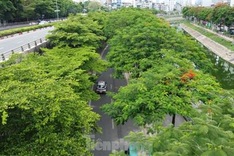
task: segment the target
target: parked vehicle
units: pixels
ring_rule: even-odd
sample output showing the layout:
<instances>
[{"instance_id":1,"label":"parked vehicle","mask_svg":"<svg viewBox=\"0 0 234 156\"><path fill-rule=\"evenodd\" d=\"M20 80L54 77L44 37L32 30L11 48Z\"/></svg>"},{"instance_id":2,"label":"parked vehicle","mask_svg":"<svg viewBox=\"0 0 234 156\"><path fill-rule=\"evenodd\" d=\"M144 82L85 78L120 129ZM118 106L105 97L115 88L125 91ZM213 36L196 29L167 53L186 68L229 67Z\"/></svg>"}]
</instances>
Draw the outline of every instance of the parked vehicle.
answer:
<instances>
[{"instance_id":1,"label":"parked vehicle","mask_svg":"<svg viewBox=\"0 0 234 156\"><path fill-rule=\"evenodd\" d=\"M41 21L40 20L39 25L47 24L49 22L45 21Z\"/></svg>"},{"instance_id":2,"label":"parked vehicle","mask_svg":"<svg viewBox=\"0 0 234 156\"><path fill-rule=\"evenodd\" d=\"M234 28L232 29L230 29L229 32L231 35L234 35Z\"/></svg>"}]
</instances>

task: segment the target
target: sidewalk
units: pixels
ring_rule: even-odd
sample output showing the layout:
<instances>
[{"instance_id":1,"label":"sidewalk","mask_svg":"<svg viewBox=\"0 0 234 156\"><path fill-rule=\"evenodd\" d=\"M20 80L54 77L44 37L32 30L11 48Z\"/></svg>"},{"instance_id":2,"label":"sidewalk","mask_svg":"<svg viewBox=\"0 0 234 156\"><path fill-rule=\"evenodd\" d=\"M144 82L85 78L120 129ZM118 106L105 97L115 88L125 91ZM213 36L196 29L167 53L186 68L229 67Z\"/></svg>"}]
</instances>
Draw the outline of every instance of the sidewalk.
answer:
<instances>
[{"instance_id":1,"label":"sidewalk","mask_svg":"<svg viewBox=\"0 0 234 156\"><path fill-rule=\"evenodd\" d=\"M234 43L234 38L231 38L222 34L215 32L209 29L203 27L193 23L192 24L197 27L205 30L218 36L226 40Z\"/></svg>"},{"instance_id":2,"label":"sidewalk","mask_svg":"<svg viewBox=\"0 0 234 156\"><path fill-rule=\"evenodd\" d=\"M222 45L214 41L207 37L196 31L191 28L190 28L183 24L180 24L181 28L188 33L202 44L207 48L218 56L230 63L233 64L234 64L234 52L228 49ZM220 35L222 34L218 34L216 35ZM214 31L213 33L215 33Z\"/></svg>"}]
</instances>

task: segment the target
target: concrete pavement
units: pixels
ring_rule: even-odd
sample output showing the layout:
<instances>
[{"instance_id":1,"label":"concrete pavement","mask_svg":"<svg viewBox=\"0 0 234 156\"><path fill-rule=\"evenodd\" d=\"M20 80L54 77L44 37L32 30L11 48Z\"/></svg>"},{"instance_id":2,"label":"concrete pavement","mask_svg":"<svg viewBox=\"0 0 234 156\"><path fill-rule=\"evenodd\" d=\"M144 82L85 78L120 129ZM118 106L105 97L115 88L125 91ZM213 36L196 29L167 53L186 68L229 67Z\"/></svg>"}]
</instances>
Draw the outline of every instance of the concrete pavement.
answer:
<instances>
[{"instance_id":1,"label":"concrete pavement","mask_svg":"<svg viewBox=\"0 0 234 156\"><path fill-rule=\"evenodd\" d=\"M233 42L234 42L234 38L231 38L219 33L213 31L209 29L203 27L193 23L192 24L197 27L205 30L218 36L228 41Z\"/></svg>"},{"instance_id":2,"label":"concrete pavement","mask_svg":"<svg viewBox=\"0 0 234 156\"><path fill-rule=\"evenodd\" d=\"M183 24L181 24L180 27L185 31L191 35L193 37L207 48L218 56L230 63L233 64L234 64L234 52L228 49L222 45L214 41L207 37Z\"/></svg>"}]
</instances>

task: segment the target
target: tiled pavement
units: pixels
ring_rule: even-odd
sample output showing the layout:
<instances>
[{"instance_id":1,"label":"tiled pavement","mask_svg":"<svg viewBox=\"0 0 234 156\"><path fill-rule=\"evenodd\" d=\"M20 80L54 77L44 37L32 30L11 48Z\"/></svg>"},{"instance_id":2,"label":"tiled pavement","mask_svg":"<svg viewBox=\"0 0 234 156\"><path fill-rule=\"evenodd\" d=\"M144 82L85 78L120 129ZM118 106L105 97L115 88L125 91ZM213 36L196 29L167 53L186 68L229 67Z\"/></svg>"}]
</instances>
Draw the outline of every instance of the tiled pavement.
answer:
<instances>
[{"instance_id":1,"label":"tiled pavement","mask_svg":"<svg viewBox=\"0 0 234 156\"><path fill-rule=\"evenodd\" d=\"M191 28L190 28L183 24L180 25L183 30L184 30L197 40L211 51L220 57L229 62L232 64L234 64L234 52L228 49L222 45L214 41L207 37L196 31Z\"/></svg>"}]
</instances>

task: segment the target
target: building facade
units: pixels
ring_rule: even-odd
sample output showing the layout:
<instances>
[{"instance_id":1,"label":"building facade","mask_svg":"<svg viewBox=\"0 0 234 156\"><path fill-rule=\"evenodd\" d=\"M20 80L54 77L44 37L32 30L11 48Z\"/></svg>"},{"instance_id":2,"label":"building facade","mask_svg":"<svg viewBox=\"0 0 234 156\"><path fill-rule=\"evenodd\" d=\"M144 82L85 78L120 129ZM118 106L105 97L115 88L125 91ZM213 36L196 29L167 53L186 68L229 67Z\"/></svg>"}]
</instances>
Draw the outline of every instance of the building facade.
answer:
<instances>
[{"instance_id":1,"label":"building facade","mask_svg":"<svg viewBox=\"0 0 234 156\"><path fill-rule=\"evenodd\" d=\"M129 7L144 8L155 9L164 11L168 12L173 11L178 11L180 12L184 6L190 6L195 5L195 0L106 0L105 5L112 9L115 9L121 7Z\"/></svg>"},{"instance_id":2,"label":"building facade","mask_svg":"<svg viewBox=\"0 0 234 156\"><path fill-rule=\"evenodd\" d=\"M201 6L208 7L212 6L214 4L213 1L214 0L202 0L201 2Z\"/></svg>"},{"instance_id":3,"label":"building facade","mask_svg":"<svg viewBox=\"0 0 234 156\"><path fill-rule=\"evenodd\" d=\"M234 0L231 0L230 2L230 6L233 7L234 7Z\"/></svg>"}]
</instances>

